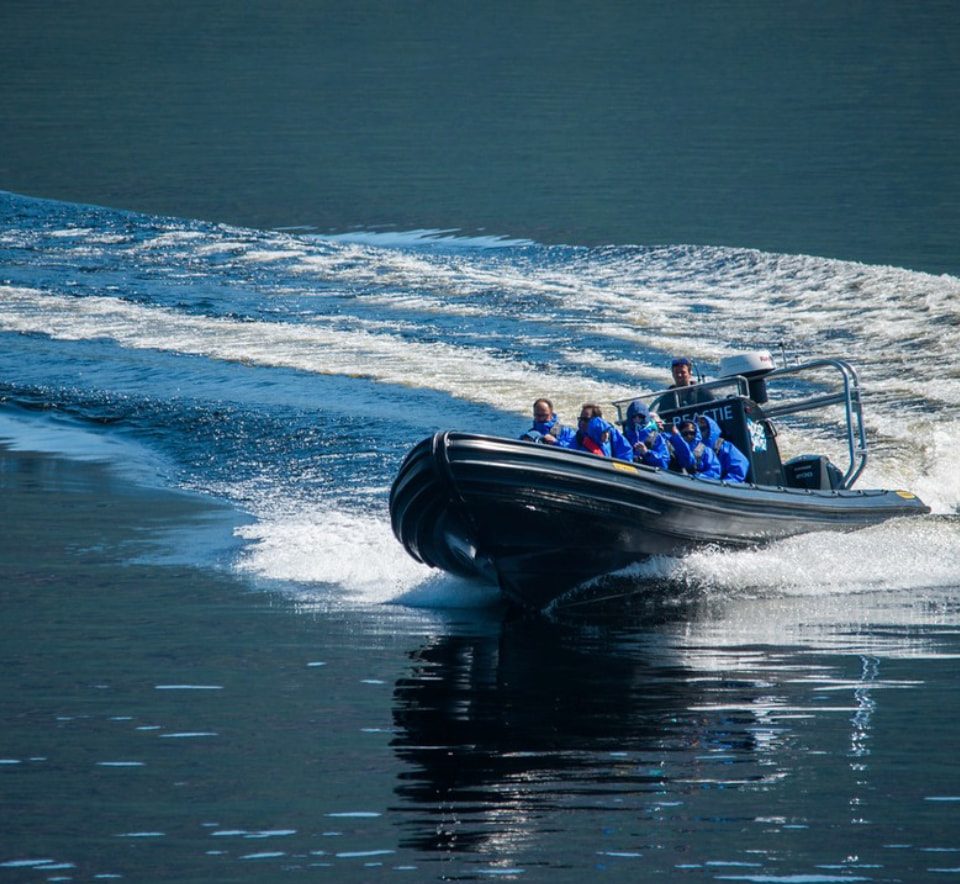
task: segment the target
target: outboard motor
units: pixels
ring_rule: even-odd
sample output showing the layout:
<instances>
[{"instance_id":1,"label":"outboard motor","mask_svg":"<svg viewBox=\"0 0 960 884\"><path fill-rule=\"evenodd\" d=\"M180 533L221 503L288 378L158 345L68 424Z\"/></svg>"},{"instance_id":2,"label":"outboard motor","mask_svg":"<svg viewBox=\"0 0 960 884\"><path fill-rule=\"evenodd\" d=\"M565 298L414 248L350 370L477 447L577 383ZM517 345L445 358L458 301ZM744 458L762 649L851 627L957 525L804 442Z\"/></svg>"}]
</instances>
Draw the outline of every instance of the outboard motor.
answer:
<instances>
[{"instance_id":1,"label":"outboard motor","mask_svg":"<svg viewBox=\"0 0 960 884\"><path fill-rule=\"evenodd\" d=\"M820 490L835 490L842 487L843 476L840 470L826 456L809 454L792 458L784 464L784 474L787 487Z\"/></svg>"},{"instance_id":2,"label":"outboard motor","mask_svg":"<svg viewBox=\"0 0 960 884\"><path fill-rule=\"evenodd\" d=\"M758 404L762 405L768 401L766 387L765 376L776 368L771 354L767 351L752 351L723 358L720 362L719 369L719 377L744 376L747 380L751 399Z\"/></svg>"}]
</instances>

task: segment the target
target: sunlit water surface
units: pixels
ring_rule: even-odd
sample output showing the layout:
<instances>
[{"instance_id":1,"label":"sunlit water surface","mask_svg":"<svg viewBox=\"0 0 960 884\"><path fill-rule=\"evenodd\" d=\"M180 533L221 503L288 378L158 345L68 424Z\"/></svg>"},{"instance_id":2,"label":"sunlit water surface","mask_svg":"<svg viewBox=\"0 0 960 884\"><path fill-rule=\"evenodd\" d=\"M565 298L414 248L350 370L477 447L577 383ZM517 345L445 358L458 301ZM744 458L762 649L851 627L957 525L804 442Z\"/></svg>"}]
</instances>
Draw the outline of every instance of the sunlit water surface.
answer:
<instances>
[{"instance_id":1,"label":"sunlit water surface","mask_svg":"<svg viewBox=\"0 0 960 884\"><path fill-rule=\"evenodd\" d=\"M720 248L569 247L416 233L329 239L132 214L0 194L0 436L12 442L1 475L4 505L0 876L1 880L281 880L310 870L357 882L386 878L625 880L888 881L960 874L959 784L953 755L958 642L960 375L952 368L959 343L958 279L817 258ZM841 536L806 536L760 550L643 562L544 618L521 618L502 609L495 593L425 569L408 558L390 532L386 493L406 449L439 427L518 435L534 398L547 393L567 418L586 400L610 401L665 380L670 355L691 351L709 373L727 353L761 344L779 356L845 355L862 373L872 457L859 485L911 488L933 508L933 515ZM837 456L820 423L780 435L787 454L815 446Z\"/></svg>"}]
</instances>

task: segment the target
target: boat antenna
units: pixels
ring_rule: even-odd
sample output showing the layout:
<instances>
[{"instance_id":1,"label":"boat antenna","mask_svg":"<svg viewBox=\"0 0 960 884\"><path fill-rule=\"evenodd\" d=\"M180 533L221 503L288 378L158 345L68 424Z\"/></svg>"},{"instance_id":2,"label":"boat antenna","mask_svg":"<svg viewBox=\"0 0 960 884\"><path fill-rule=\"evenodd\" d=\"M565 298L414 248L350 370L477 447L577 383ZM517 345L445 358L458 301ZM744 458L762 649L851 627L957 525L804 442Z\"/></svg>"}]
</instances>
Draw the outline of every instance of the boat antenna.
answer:
<instances>
[{"instance_id":1,"label":"boat antenna","mask_svg":"<svg viewBox=\"0 0 960 884\"><path fill-rule=\"evenodd\" d=\"M796 351L794 350L789 354L787 350L787 342L782 340L778 343L781 359L781 365L785 367L792 361L797 366L800 362L799 357Z\"/></svg>"}]
</instances>

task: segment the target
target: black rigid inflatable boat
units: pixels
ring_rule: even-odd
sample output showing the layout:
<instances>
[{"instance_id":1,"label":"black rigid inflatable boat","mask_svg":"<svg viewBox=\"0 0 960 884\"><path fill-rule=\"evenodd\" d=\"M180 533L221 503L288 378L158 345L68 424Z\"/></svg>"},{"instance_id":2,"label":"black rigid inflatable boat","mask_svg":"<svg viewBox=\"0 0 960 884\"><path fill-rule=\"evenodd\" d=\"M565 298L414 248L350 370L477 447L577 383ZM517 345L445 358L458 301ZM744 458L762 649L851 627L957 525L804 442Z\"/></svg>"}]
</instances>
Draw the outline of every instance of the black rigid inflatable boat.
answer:
<instances>
[{"instance_id":1,"label":"black rigid inflatable boat","mask_svg":"<svg viewBox=\"0 0 960 884\"><path fill-rule=\"evenodd\" d=\"M390 509L394 534L415 559L454 574L498 584L506 598L527 608L542 609L580 583L656 555L678 556L708 545L740 549L807 532L854 530L896 517L923 514L930 510L910 491L851 489L867 460L857 375L843 360L822 360L774 370L756 353L742 359L727 360L727 374L717 381L657 394L654 402L663 420L677 422L698 413L711 415L751 462L747 484L731 484L530 442L455 432L440 432L420 442L407 455L391 488ZM781 463L773 419L843 405L850 464L844 473L820 455L806 455ZM835 390L826 389L818 379L823 370L840 374ZM770 390L782 381L787 393L770 403ZM614 403L622 418L627 401Z\"/></svg>"}]
</instances>

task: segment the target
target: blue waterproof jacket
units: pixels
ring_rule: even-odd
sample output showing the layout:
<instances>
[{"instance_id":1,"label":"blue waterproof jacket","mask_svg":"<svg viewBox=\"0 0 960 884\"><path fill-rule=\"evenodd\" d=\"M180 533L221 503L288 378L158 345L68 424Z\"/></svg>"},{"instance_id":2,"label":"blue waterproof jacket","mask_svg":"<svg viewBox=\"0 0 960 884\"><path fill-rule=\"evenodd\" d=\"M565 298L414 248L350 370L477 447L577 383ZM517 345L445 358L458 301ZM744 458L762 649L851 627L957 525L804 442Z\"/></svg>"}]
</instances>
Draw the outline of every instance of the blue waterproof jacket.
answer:
<instances>
[{"instance_id":1,"label":"blue waterproof jacket","mask_svg":"<svg viewBox=\"0 0 960 884\"><path fill-rule=\"evenodd\" d=\"M554 413L549 421L533 421L531 428L521 434L520 439L539 442L542 436L552 433L557 440L556 444L560 447L568 448L572 446L576 436L576 429L560 424L558 416Z\"/></svg>"},{"instance_id":2,"label":"blue waterproof jacket","mask_svg":"<svg viewBox=\"0 0 960 884\"><path fill-rule=\"evenodd\" d=\"M721 430L717 422L708 416L702 414L699 419L706 422L709 432L703 443L715 452L721 466L721 479L734 483L741 483L745 481L750 467L749 460L734 444L721 438Z\"/></svg>"},{"instance_id":3,"label":"blue waterproof jacket","mask_svg":"<svg viewBox=\"0 0 960 884\"><path fill-rule=\"evenodd\" d=\"M660 468L665 470L669 468L672 454L670 446L665 434L658 431L656 422L648 422L647 424L639 427L633 422L625 426L624 435L630 445L634 446L641 442L646 446L647 450L641 455L635 452L634 459L646 465Z\"/></svg>"},{"instance_id":4,"label":"blue waterproof jacket","mask_svg":"<svg viewBox=\"0 0 960 884\"><path fill-rule=\"evenodd\" d=\"M619 430L604 419L595 417L590 420L586 428L585 435L602 449L604 456L630 461L634 460L633 448ZM589 450L583 443L583 437L580 430L575 436L574 441L570 447L575 450ZM605 440L605 434L609 434Z\"/></svg>"},{"instance_id":5,"label":"blue waterproof jacket","mask_svg":"<svg viewBox=\"0 0 960 884\"><path fill-rule=\"evenodd\" d=\"M698 427L694 438L690 444L678 432L671 434L670 440L673 446L680 467L690 474L699 478L714 479L721 479L721 466L716 454L712 449L703 443Z\"/></svg>"}]
</instances>

